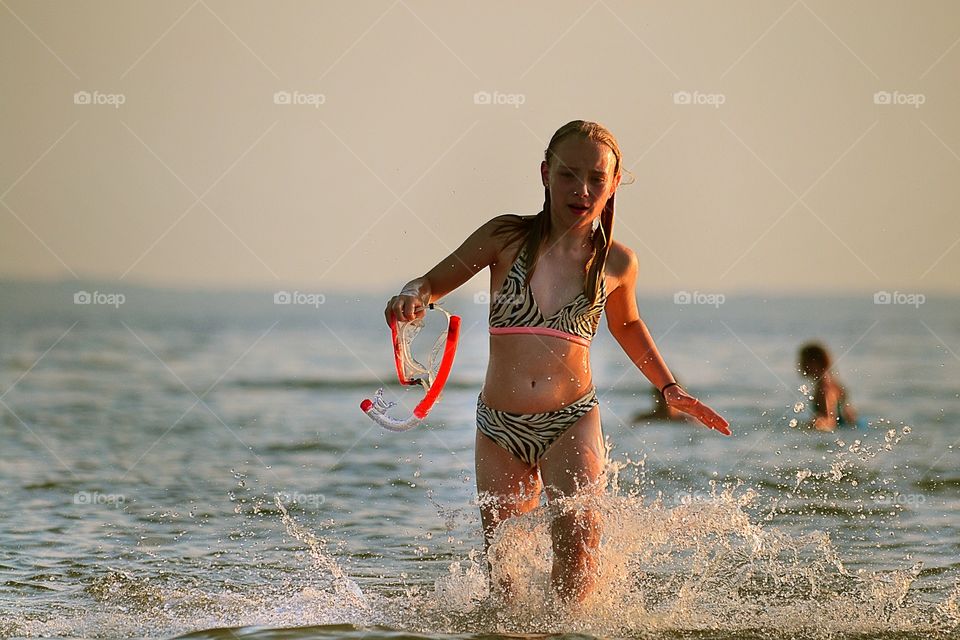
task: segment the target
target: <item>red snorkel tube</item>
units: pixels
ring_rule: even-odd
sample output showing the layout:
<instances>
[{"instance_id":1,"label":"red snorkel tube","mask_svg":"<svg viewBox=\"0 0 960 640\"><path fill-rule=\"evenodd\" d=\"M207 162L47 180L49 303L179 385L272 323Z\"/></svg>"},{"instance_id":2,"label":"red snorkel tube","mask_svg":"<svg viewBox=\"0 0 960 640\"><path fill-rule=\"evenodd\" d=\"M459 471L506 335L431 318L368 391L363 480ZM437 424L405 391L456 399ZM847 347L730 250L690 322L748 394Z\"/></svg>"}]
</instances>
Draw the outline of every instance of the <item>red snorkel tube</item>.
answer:
<instances>
[{"instance_id":1,"label":"red snorkel tube","mask_svg":"<svg viewBox=\"0 0 960 640\"><path fill-rule=\"evenodd\" d=\"M402 335L405 328L418 320L407 323L398 323L394 317L390 324L391 334L394 351L396 371L400 383L404 385L422 385L425 390L425 395L417 405L411 416L403 420L387 416L386 411L397 404L384 401L382 397L383 387L376 392L374 399L364 399L360 405L361 410L376 422L388 430L400 432L414 428L425 418L438 399L449 376L459 339L461 320L459 316L451 315L436 304L430 304L428 308L442 311L448 317L448 327L437 341L444 340L442 357L435 376L431 376L430 370L415 360L409 352L408 343Z\"/></svg>"}]
</instances>

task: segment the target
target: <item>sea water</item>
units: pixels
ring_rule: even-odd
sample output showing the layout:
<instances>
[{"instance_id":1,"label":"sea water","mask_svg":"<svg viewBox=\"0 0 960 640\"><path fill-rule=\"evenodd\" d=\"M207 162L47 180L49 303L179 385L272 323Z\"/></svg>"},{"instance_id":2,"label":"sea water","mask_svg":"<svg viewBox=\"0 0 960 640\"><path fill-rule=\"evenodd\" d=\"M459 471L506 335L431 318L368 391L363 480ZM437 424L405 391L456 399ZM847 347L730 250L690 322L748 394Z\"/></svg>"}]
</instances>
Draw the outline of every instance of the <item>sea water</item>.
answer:
<instances>
[{"instance_id":1,"label":"sea water","mask_svg":"<svg viewBox=\"0 0 960 640\"><path fill-rule=\"evenodd\" d=\"M495 577L509 576L518 589L508 603L488 591L473 467L474 411L488 356L484 306L468 295L449 297L444 306L463 317L463 337L450 383L426 424L403 434L384 432L358 410L359 402L383 386L401 411L414 405L419 393L397 386L381 297L326 294L321 305L274 305L273 293L185 293L126 286L122 305L73 304L79 289L113 291L108 283L0 284L0 477L5 497L0 503L0 636L110 637L395 638L495 637L540 634L626 638L955 638L960 624L960 432L960 300L930 296L921 307L874 306L871 295L836 297L728 297L722 305L676 305L671 296L641 296L641 311L670 366L690 390L728 417L735 435L729 439L689 423L632 423L632 414L650 409L649 385L602 327L591 356L611 462L602 495L546 505L501 526L492 548ZM550 586L550 521L564 509L592 509L603 521L597 589L577 608L555 600ZM822 433L801 428L811 401L795 368L797 347L814 337L831 347L841 379L870 428Z\"/></svg>"}]
</instances>

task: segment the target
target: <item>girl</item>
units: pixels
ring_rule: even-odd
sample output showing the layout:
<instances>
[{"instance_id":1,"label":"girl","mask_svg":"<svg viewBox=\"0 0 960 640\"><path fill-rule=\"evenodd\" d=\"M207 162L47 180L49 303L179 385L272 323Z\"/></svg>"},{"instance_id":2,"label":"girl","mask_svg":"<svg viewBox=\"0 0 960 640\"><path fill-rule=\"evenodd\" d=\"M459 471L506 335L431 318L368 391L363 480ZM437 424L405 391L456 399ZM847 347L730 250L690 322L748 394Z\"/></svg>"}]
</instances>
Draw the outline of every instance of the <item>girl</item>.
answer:
<instances>
[{"instance_id":1,"label":"girl","mask_svg":"<svg viewBox=\"0 0 960 640\"><path fill-rule=\"evenodd\" d=\"M477 404L476 473L478 494L493 499L480 502L486 551L500 521L536 508L543 489L548 500L602 490L601 477L607 457L589 359L589 345L597 330L601 313L605 311L610 331L631 360L663 394L668 405L693 416L708 427L729 436L728 421L682 389L670 373L637 310L635 294L638 266L634 251L612 239L615 193L621 179L622 156L617 141L607 129L597 123L575 120L561 127L551 138L539 170L546 197L542 211L534 216L502 215L489 220L468 237L462 245L423 276L411 281L386 304L385 320L409 321L423 315L426 305L444 297L489 265L491 290L489 315L490 355L485 382ZM600 527L596 513L582 509L556 517L551 528L553 563L550 582L563 600L582 601L595 585Z\"/></svg>"}]
</instances>

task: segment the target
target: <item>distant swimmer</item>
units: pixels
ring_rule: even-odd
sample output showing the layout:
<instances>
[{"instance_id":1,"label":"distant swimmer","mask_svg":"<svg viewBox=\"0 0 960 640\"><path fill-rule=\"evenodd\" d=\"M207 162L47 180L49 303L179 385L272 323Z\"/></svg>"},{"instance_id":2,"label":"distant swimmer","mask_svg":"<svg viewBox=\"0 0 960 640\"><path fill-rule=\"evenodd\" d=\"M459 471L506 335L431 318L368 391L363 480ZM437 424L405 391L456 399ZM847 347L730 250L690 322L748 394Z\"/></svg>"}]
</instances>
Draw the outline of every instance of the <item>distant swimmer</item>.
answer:
<instances>
[{"instance_id":1,"label":"distant swimmer","mask_svg":"<svg viewBox=\"0 0 960 640\"><path fill-rule=\"evenodd\" d=\"M801 375L812 380L814 385L812 406L813 418L809 426L820 431L832 431L839 426L857 427L861 425L856 410L850 402L845 388L840 382L836 374L832 369L833 361L828 351L821 343L810 342L800 347L798 365Z\"/></svg>"}]
</instances>

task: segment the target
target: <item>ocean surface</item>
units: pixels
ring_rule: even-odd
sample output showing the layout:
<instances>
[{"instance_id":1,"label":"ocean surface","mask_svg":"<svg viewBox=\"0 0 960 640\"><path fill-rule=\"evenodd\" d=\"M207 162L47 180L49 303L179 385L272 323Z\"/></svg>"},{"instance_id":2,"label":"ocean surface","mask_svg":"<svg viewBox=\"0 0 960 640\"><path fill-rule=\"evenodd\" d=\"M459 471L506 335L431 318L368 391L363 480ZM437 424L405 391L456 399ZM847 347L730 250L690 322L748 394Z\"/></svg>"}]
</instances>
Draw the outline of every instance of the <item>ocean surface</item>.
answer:
<instances>
[{"instance_id":1,"label":"ocean surface","mask_svg":"<svg viewBox=\"0 0 960 640\"><path fill-rule=\"evenodd\" d=\"M450 383L426 424L406 433L386 432L357 408L380 387L404 409L412 407L420 393L397 386L381 296L297 293L292 304L275 304L273 292L175 292L103 283L40 284L0 282L0 637L391 638L601 637L606 638L960 638L960 299L929 296L921 302L900 296L876 305L872 293L831 297L691 296L689 304L677 304L672 295L640 296L640 310L667 361L687 387L727 417L735 434L730 439L683 421L632 424L632 416L651 407L649 385L602 325L591 358L612 460L608 492L593 505L604 517L599 590L581 609L564 608L548 592L550 506L503 525L497 545L521 595L512 606L496 602L487 595L473 468L474 412L487 358L486 307L469 292L448 297L444 306L463 317L463 335ZM800 428L810 405L795 367L797 348L812 337L829 345L840 377L870 428L821 433Z\"/></svg>"}]
</instances>

